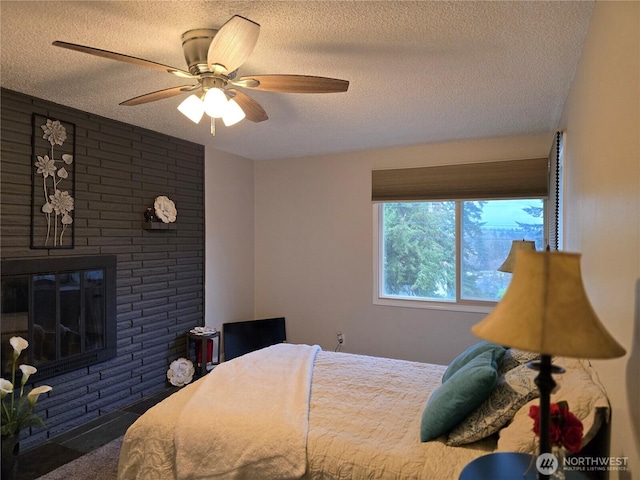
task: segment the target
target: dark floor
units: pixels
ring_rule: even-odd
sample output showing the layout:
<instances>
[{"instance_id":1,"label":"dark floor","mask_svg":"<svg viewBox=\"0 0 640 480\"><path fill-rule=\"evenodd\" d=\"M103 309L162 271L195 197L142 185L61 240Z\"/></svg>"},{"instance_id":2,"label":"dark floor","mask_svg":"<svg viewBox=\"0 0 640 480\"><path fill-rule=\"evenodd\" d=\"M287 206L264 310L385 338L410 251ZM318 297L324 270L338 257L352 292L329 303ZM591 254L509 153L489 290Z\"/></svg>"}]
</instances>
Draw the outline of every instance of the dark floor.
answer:
<instances>
[{"instance_id":1,"label":"dark floor","mask_svg":"<svg viewBox=\"0 0 640 480\"><path fill-rule=\"evenodd\" d=\"M173 388L169 388L159 393L148 397L136 403L120 410L117 410L59 436L53 438L46 443L28 450L19 455L19 474L17 480L33 480L85 454L98 448L123 435L131 424L148 409L177 390Z\"/></svg>"}]
</instances>

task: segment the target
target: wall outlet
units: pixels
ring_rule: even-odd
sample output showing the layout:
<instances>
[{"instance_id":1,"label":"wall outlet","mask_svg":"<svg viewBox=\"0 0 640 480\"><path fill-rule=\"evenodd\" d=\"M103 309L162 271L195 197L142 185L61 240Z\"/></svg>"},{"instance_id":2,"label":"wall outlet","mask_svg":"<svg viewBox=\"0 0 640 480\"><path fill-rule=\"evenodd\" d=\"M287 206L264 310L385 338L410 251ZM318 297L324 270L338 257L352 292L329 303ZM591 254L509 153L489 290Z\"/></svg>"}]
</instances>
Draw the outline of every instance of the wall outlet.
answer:
<instances>
[{"instance_id":1,"label":"wall outlet","mask_svg":"<svg viewBox=\"0 0 640 480\"><path fill-rule=\"evenodd\" d=\"M344 335L340 332L338 332L337 335L337 340L339 345L343 345L344 343Z\"/></svg>"}]
</instances>

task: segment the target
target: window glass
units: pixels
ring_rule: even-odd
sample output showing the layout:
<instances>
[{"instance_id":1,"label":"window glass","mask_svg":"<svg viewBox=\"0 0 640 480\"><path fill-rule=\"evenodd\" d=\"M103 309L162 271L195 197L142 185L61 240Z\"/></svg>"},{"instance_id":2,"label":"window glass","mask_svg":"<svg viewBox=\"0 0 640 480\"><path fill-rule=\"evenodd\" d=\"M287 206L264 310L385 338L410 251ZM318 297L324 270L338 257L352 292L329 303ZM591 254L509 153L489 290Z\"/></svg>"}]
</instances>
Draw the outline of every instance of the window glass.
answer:
<instances>
[{"instance_id":1,"label":"window glass","mask_svg":"<svg viewBox=\"0 0 640 480\"><path fill-rule=\"evenodd\" d=\"M544 216L544 207L542 199L531 199L529 200L511 200L462 202L463 217L462 222L461 289L460 298L471 300L496 301L501 298L513 274L501 272L497 270L507 257L513 240L533 240L536 244L536 250L543 250Z\"/></svg>"},{"instance_id":2,"label":"window glass","mask_svg":"<svg viewBox=\"0 0 640 480\"><path fill-rule=\"evenodd\" d=\"M104 348L105 340L105 301L104 270L90 270L84 272L85 276L84 283L84 293L85 327L86 333L85 335L86 349L88 351Z\"/></svg>"},{"instance_id":3,"label":"window glass","mask_svg":"<svg viewBox=\"0 0 640 480\"><path fill-rule=\"evenodd\" d=\"M483 301L497 301L502 297L512 275L497 270L507 256L513 240L534 240L538 251L544 247L544 203L542 199L512 200L380 203L380 237L381 241L380 278L380 297L446 302Z\"/></svg>"},{"instance_id":4,"label":"window glass","mask_svg":"<svg viewBox=\"0 0 640 480\"><path fill-rule=\"evenodd\" d=\"M455 300L455 267L456 259L455 236L455 202L420 202L416 203L392 203L382 204L383 212L383 295L445 300Z\"/></svg>"}]
</instances>

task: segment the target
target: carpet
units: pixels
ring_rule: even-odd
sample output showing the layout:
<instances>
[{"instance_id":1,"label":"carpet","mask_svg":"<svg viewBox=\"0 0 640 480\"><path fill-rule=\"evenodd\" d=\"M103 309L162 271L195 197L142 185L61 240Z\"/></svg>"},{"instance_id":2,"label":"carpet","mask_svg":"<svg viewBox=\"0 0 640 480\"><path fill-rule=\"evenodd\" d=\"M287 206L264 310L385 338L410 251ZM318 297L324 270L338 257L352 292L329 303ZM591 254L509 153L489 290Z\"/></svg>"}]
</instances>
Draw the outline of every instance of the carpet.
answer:
<instances>
[{"instance_id":1,"label":"carpet","mask_svg":"<svg viewBox=\"0 0 640 480\"><path fill-rule=\"evenodd\" d=\"M116 480L119 454L123 439L122 436L96 449L38 478L37 480Z\"/></svg>"}]
</instances>

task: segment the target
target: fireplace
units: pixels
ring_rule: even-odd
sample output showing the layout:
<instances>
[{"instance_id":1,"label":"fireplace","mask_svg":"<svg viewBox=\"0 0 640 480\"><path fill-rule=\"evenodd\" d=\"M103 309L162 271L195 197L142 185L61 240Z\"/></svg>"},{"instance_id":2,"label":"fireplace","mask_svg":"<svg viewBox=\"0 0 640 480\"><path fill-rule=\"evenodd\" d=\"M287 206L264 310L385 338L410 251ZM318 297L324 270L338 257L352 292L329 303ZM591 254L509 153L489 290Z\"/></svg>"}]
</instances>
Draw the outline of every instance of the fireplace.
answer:
<instances>
[{"instance_id":1,"label":"fireplace","mask_svg":"<svg viewBox=\"0 0 640 480\"><path fill-rule=\"evenodd\" d=\"M1 329L2 371L4 375L10 371L13 350L8 341L12 336L21 336L29 342L29 348L22 353L19 363L34 365L39 370L31 379L36 381L74 370L115 357L116 353L116 257L112 255L99 255L40 259L2 260L0 305L1 309Z\"/></svg>"}]
</instances>

